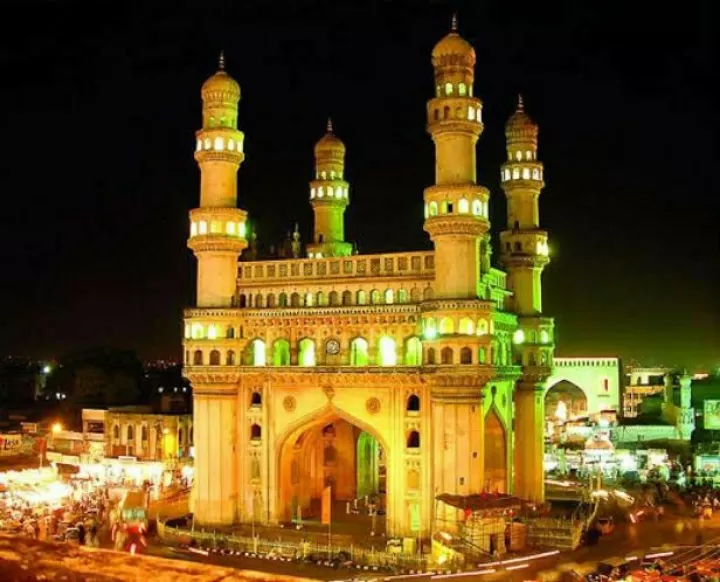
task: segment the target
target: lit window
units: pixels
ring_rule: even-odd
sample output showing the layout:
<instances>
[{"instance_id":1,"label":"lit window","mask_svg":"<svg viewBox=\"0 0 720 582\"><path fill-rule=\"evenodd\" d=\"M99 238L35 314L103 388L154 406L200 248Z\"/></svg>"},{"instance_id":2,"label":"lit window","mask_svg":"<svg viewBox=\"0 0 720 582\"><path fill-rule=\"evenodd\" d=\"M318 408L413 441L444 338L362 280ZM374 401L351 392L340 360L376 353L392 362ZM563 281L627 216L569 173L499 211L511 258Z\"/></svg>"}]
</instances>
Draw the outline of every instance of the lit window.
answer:
<instances>
[{"instance_id":1,"label":"lit window","mask_svg":"<svg viewBox=\"0 0 720 582\"><path fill-rule=\"evenodd\" d=\"M424 217L426 220L429 216L429 209L428 204L425 204L424 207Z\"/></svg>"},{"instance_id":2,"label":"lit window","mask_svg":"<svg viewBox=\"0 0 720 582\"><path fill-rule=\"evenodd\" d=\"M436 322L434 318L430 317L424 321L424 327L423 334L426 339L433 339L437 336Z\"/></svg>"},{"instance_id":3,"label":"lit window","mask_svg":"<svg viewBox=\"0 0 720 582\"><path fill-rule=\"evenodd\" d=\"M196 151L200 151L202 148L202 140L198 139L196 145Z\"/></svg>"},{"instance_id":4,"label":"lit window","mask_svg":"<svg viewBox=\"0 0 720 582\"><path fill-rule=\"evenodd\" d=\"M331 198L334 196L334 190L332 186L328 186L327 191L327 195L330 199Z\"/></svg>"},{"instance_id":5,"label":"lit window","mask_svg":"<svg viewBox=\"0 0 720 582\"><path fill-rule=\"evenodd\" d=\"M522 152L520 151L516 151L515 157L517 161L521 161L522 159Z\"/></svg>"},{"instance_id":6,"label":"lit window","mask_svg":"<svg viewBox=\"0 0 720 582\"><path fill-rule=\"evenodd\" d=\"M378 346L379 348L379 366L393 366L397 365L397 353L395 340L386 336L380 338Z\"/></svg>"},{"instance_id":7,"label":"lit window","mask_svg":"<svg viewBox=\"0 0 720 582\"><path fill-rule=\"evenodd\" d=\"M202 324L198 323L193 323L191 326L191 335L192 339L202 339L204 335L203 331L203 327Z\"/></svg>"},{"instance_id":8,"label":"lit window","mask_svg":"<svg viewBox=\"0 0 720 582\"><path fill-rule=\"evenodd\" d=\"M463 198L459 200L458 207L458 212L462 214L466 214L469 213L469 201Z\"/></svg>"},{"instance_id":9,"label":"lit window","mask_svg":"<svg viewBox=\"0 0 720 582\"><path fill-rule=\"evenodd\" d=\"M217 234L222 232L222 225L220 221L211 221L210 228L211 235L212 234Z\"/></svg>"},{"instance_id":10,"label":"lit window","mask_svg":"<svg viewBox=\"0 0 720 582\"><path fill-rule=\"evenodd\" d=\"M519 168L514 168L512 172L512 178L515 179L519 179L520 177L520 172Z\"/></svg>"},{"instance_id":11,"label":"lit window","mask_svg":"<svg viewBox=\"0 0 720 582\"><path fill-rule=\"evenodd\" d=\"M478 122L482 122L481 109L479 106L476 111L476 118Z\"/></svg>"},{"instance_id":12,"label":"lit window","mask_svg":"<svg viewBox=\"0 0 720 582\"><path fill-rule=\"evenodd\" d=\"M458 90L459 95L461 96L465 96L467 92L467 88L465 84L466 83L459 83Z\"/></svg>"},{"instance_id":13,"label":"lit window","mask_svg":"<svg viewBox=\"0 0 720 582\"><path fill-rule=\"evenodd\" d=\"M445 94L449 96L450 95L452 95L453 91L453 87L451 83L446 83L445 86Z\"/></svg>"},{"instance_id":14,"label":"lit window","mask_svg":"<svg viewBox=\"0 0 720 582\"><path fill-rule=\"evenodd\" d=\"M523 179L525 180L529 180L530 178L530 169L528 168L523 168L522 175Z\"/></svg>"},{"instance_id":15,"label":"lit window","mask_svg":"<svg viewBox=\"0 0 720 582\"><path fill-rule=\"evenodd\" d=\"M193 222L192 221L190 228L190 236L196 236L197 234L197 223Z\"/></svg>"},{"instance_id":16,"label":"lit window","mask_svg":"<svg viewBox=\"0 0 720 582\"><path fill-rule=\"evenodd\" d=\"M214 141L214 149L218 151L222 151L224 148L224 141L222 137L216 137Z\"/></svg>"},{"instance_id":17,"label":"lit window","mask_svg":"<svg viewBox=\"0 0 720 582\"><path fill-rule=\"evenodd\" d=\"M315 342L307 337L299 342L299 347L298 362L300 366L308 367L315 366L316 362L315 353Z\"/></svg>"},{"instance_id":18,"label":"lit window","mask_svg":"<svg viewBox=\"0 0 720 582\"><path fill-rule=\"evenodd\" d=\"M541 330L539 335L540 341L540 343L546 344L549 343L549 334L547 330Z\"/></svg>"},{"instance_id":19,"label":"lit window","mask_svg":"<svg viewBox=\"0 0 720 582\"><path fill-rule=\"evenodd\" d=\"M245 238L246 234L246 224L243 222L239 222L237 225L237 232L239 237L244 238Z\"/></svg>"},{"instance_id":20,"label":"lit window","mask_svg":"<svg viewBox=\"0 0 720 582\"><path fill-rule=\"evenodd\" d=\"M217 331L217 326L214 324L212 324L208 326L208 339L212 340L217 339L218 334Z\"/></svg>"},{"instance_id":21,"label":"lit window","mask_svg":"<svg viewBox=\"0 0 720 582\"><path fill-rule=\"evenodd\" d=\"M431 201L429 205L429 214L432 218L432 216L437 216L438 212L438 205L436 201Z\"/></svg>"},{"instance_id":22,"label":"lit window","mask_svg":"<svg viewBox=\"0 0 720 582\"><path fill-rule=\"evenodd\" d=\"M315 188L311 188L311 199L314 199L316 196L316 190Z\"/></svg>"},{"instance_id":23,"label":"lit window","mask_svg":"<svg viewBox=\"0 0 720 582\"><path fill-rule=\"evenodd\" d=\"M392 304L394 301L394 293L392 289L387 289L384 294L384 300L386 304Z\"/></svg>"},{"instance_id":24,"label":"lit window","mask_svg":"<svg viewBox=\"0 0 720 582\"><path fill-rule=\"evenodd\" d=\"M505 169L504 172L504 179L506 180L510 180L511 175L509 169Z\"/></svg>"},{"instance_id":25,"label":"lit window","mask_svg":"<svg viewBox=\"0 0 720 582\"><path fill-rule=\"evenodd\" d=\"M314 302L314 297L313 293L309 292L308 292L305 297L305 305L308 306L312 306ZM309 253L309 258L313 258L313 253Z\"/></svg>"},{"instance_id":26,"label":"lit window","mask_svg":"<svg viewBox=\"0 0 720 582\"><path fill-rule=\"evenodd\" d=\"M226 233L229 235L234 235L236 231L236 224L233 222L228 222L226 225Z\"/></svg>"},{"instance_id":27,"label":"lit window","mask_svg":"<svg viewBox=\"0 0 720 582\"><path fill-rule=\"evenodd\" d=\"M534 168L532 174L532 178L535 180L539 180L540 176L539 170L536 168Z\"/></svg>"},{"instance_id":28,"label":"lit window","mask_svg":"<svg viewBox=\"0 0 720 582\"><path fill-rule=\"evenodd\" d=\"M266 366L266 347L264 342L259 339L255 339L251 345L251 349L252 361L254 366Z\"/></svg>"},{"instance_id":29,"label":"lit window","mask_svg":"<svg viewBox=\"0 0 720 582\"><path fill-rule=\"evenodd\" d=\"M329 176L330 174L330 179L333 180L335 179L335 171L332 171L331 169Z\"/></svg>"},{"instance_id":30,"label":"lit window","mask_svg":"<svg viewBox=\"0 0 720 582\"><path fill-rule=\"evenodd\" d=\"M310 252L308 254L308 258L312 258L310 259L314 258L314 253Z\"/></svg>"},{"instance_id":31,"label":"lit window","mask_svg":"<svg viewBox=\"0 0 720 582\"><path fill-rule=\"evenodd\" d=\"M474 335L474 322L468 317L462 317L459 323L459 333L466 335Z\"/></svg>"},{"instance_id":32,"label":"lit window","mask_svg":"<svg viewBox=\"0 0 720 582\"><path fill-rule=\"evenodd\" d=\"M324 255L320 252L319 251L316 255L316 258L322 258L323 256Z\"/></svg>"},{"instance_id":33,"label":"lit window","mask_svg":"<svg viewBox=\"0 0 720 582\"><path fill-rule=\"evenodd\" d=\"M353 366L367 366L369 362L369 355L368 342L363 338L356 338L351 342L350 365Z\"/></svg>"},{"instance_id":34,"label":"lit window","mask_svg":"<svg viewBox=\"0 0 720 582\"><path fill-rule=\"evenodd\" d=\"M525 341L525 334L523 330L519 329L514 332L513 337L513 342L517 345L523 344Z\"/></svg>"},{"instance_id":35,"label":"lit window","mask_svg":"<svg viewBox=\"0 0 720 582\"><path fill-rule=\"evenodd\" d=\"M243 143L242 141L238 141L237 144L237 151L242 153L243 151Z\"/></svg>"},{"instance_id":36,"label":"lit window","mask_svg":"<svg viewBox=\"0 0 720 582\"><path fill-rule=\"evenodd\" d=\"M350 188L346 187L344 189L344 197L346 200L349 196L349 189Z\"/></svg>"},{"instance_id":37,"label":"lit window","mask_svg":"<svg viewBox=\"0 0 720 582\"><path fill-rule=\"evenodd\" d=\"M211 142L210 138L206 138L204 141L204 148L205 150L209 150L211 147Z\"/></svg>"},{"instance_id":38,"label":"lit window","mask_svg":"<svg viewBox=\"0 0 720 582\"><path fill-rule=\"evenodd\" d=\"M532 152L530 151L526 151L526 160L531 160L532 158Z\"/></svg>"},{"instance_id":39,"label":"lit window","mask_svg":"<svg viewBox=\"0 0 720 582\"><path fill-rule=\"evenodd\" d=\"M480 336L485 335L488 333L488 325L486 320L482 319L478 321L476 329L476 335Z\"/></svg>"},{"instance_id":40,"label":"lit window","mask_svg":"<svg viewBox=\"0 0 720 582\"><path fill-rule=\"evenodd\" d=\"M322 186L321 185L318 189L317 194L318 198L323 198L324 196L324 191Z\"/></svg>"},{"instance_id":41,"label":"lit window","mask_svg":"<svg viewBox=\"0 0 720 582\"><path fill-rule=\"evenodd\" d=\"M188 324L186 324L185 327L185 333L184 337L186 338L190 338L191 336L191 326Z\"/></svg>"},{"instance_id":42,"label":"lit window","mask_svg":"<svg viewBox=\"0 0 720 582\"><path fill-rule=\"evenodd\" d=\"M451 318L445 317L440 320L439 324L439 328L438 330L440 334L454 334L454 322Z\"/></svg>"},{"instance_id":43,"label":"lit window","mask_svg":"<svg viewBox=\"0 0 720 582\"><path fill-rule=\"evenodd\" d=\"M321 179L325 180L326 178L326 173L325 171L321 171Z\"/></svg>"},{"instance_id":44,"label":"lit window","mask_svg":"<svg viewBox=\"0 0 720 582\"><path fill-rule=\"evenodd\" d=\"M482 202L479 200L473 200L472 207L472 214L476 216L478 216L482 215Z\"/></svg>"},{"instance_id":45,"label":"lit window","mask_svg":"<svg viewBox=\"0 0 720 582\"><path fill-rule=\"evenodd\" d=\"M474 121L475 119L475 109L473 108L469 108L468 111L468 120Z\"/></svg>"},{"instance_id":46,"label":"lit window","mask_svg":"<svg viewBox=\"0 0 720 582\"><path fill-rule=\"evenodd\" d=\"M199 222L199 235L203 235L207 234L207 222L203 220Z\"/></svg>"}]
</instances>

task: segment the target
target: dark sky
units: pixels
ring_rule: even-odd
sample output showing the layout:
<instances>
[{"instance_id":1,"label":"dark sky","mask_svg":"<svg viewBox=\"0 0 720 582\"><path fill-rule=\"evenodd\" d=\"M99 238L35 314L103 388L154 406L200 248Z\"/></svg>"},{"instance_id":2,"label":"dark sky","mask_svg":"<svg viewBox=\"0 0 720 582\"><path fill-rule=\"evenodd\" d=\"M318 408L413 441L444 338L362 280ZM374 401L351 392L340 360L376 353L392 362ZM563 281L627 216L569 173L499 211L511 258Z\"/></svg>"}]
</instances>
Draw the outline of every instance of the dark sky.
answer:
<instances>
[{"instance_id":1,"label":"dark sky","mask_svg":"<svg viewBox=\"0 0 720 582\"><path fill-rule=\"evenodd\" d=\"M134 348L145 358L180 356L182 308L193 301L195 263L186 246L187 211L197 205L199 176L193 157L194 132L200 125L200 85L216 68L218 50L225 49L228 70L243 88L238 125L246 134L246 158L239 175L239 205L249 211L264 244L276 243L297 220L306 238L312 226L307 183L312 175L312 145L323 133L328 114L348 149L347 168L352 194L346 221L349 236L364 253L429 247L422 225L422 190L433 182L433 147L424 129L425 103L434 90L429 51L448 30L451 11L458 9L461 33L476 46L477 58L475 93L484 100L485 131L478 146L479 182L492 189L491 208L495 234L503 224L505 205L498 178L504 151L503 125L521 90L527 109L540 126L540 158L545 164L547 185L541 197L541 221L550 232L553 261L544 275L545 309L555 317L561 355L617 355L649 363L720 364L720 321L718 203L717 95L710 87L716 68L713 32L717 16L710 4L626 2L387 2L244 2L219 3L5 2L0 32L0 111L4 112L0 162L1 352L47 357L95 344Z\"/></svg>"}]
</instances>

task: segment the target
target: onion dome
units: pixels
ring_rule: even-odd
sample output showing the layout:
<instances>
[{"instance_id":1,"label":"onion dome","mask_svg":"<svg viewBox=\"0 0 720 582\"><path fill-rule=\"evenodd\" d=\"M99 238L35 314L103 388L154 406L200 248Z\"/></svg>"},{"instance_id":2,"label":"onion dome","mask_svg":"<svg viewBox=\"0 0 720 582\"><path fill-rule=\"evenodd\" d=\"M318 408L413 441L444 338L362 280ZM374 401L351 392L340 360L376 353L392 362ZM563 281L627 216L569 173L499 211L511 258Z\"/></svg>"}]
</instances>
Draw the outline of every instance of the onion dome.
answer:
<instances>
[{"instance_id":1,"label":"onion dome","mask_svg":"<svg viewBox=\"0 0 720 582\"><path fill-rule=\"evenodd\" d=\"M433 49L432 54L432 61L434 66L453 65L463 65L471 67L475 65L476 59L475 51L471 44L460 36L457 31L458 25L456 15L453 15L450 33L438 42Z\"/></svg>"},{"instance_id":2,"label":"onion dome","mask_svg":"<svg viewBox=\"0 0 720 582\"><path fill-rule=\"evenodd\" d=\"M537 141L538 127L524 110L524 105L522 95L518 95L518 100L516 110L507 121L505 128L506 136L508 140L528 140Z\"/></svg>"},{"instance_id":3,"label":"onion dome","mask_svg":"<svg viewBox=\"0 0 720 582\"><path fill-rule=\"evenodd\" d=\"M333 128L331 119L328 119L326 134L319 140L315 146L315 154L316 158L335 157L344 157L345 151L345 145L333 132Z\"/></svg>"},{"instance_id":4,"label":"onion dome","mask_svg":"<svg viewBox=\"0 0 720 582\"><path fill-rule=\"evenodd\" d=\"M241 93L239 84L225 71L225 64L224 53L220 52L218 71L212 76L206 80L202 87L201 92L203 101L239 101Z\"/></svg>"}]
</instances>

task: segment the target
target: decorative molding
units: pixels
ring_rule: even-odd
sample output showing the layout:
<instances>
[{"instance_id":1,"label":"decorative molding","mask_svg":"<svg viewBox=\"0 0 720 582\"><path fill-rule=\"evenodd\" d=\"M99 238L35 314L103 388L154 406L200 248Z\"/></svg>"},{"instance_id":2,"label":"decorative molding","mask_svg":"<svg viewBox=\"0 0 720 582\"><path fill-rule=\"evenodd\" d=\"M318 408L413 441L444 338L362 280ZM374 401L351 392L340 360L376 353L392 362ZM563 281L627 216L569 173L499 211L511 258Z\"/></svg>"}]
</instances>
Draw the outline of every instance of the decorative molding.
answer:
<instances>
[{"instance_id":1,"label":"decorative molding","mask_svg":"<svg viewBox=\"0 0 720 582\"><path fill-rule=\"evenodd\" d=\"M296 408L297 404L296 400L294 396L289 395L285 397L283 401L283 405L284 409L288 412L293 412Z\"/></svg>"},{"instance_id":2,"label":"decorative molding","mask_svg":"<svg viewBox=\"0 0 720 582\"><path fill-rule=\"evenodd\" d=\"M375 397L370 397L366 402L366 409L368 413L373 415L378 413L381 409L381 403L379 399Z\"/></svg>"}]
</instances>

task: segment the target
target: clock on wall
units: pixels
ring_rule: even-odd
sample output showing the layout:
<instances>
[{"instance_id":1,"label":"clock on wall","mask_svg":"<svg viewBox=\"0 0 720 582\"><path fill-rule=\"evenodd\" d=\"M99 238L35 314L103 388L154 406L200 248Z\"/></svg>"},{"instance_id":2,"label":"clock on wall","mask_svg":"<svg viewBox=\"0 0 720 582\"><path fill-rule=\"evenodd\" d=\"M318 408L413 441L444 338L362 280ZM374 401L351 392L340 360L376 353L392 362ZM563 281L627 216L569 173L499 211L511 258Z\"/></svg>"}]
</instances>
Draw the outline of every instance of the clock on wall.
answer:
<instances>
[{"instance_id":1,"label":"clock on wall","mask_svg":"<svg viewBox=\"0 0 720 582\"><path fill-rule=\"evenodd\" d=\"M331 339L326 342L326 353L330 355L337 355L340 350L340 342L336 339Z\"/></svg>"}]
</instances>

